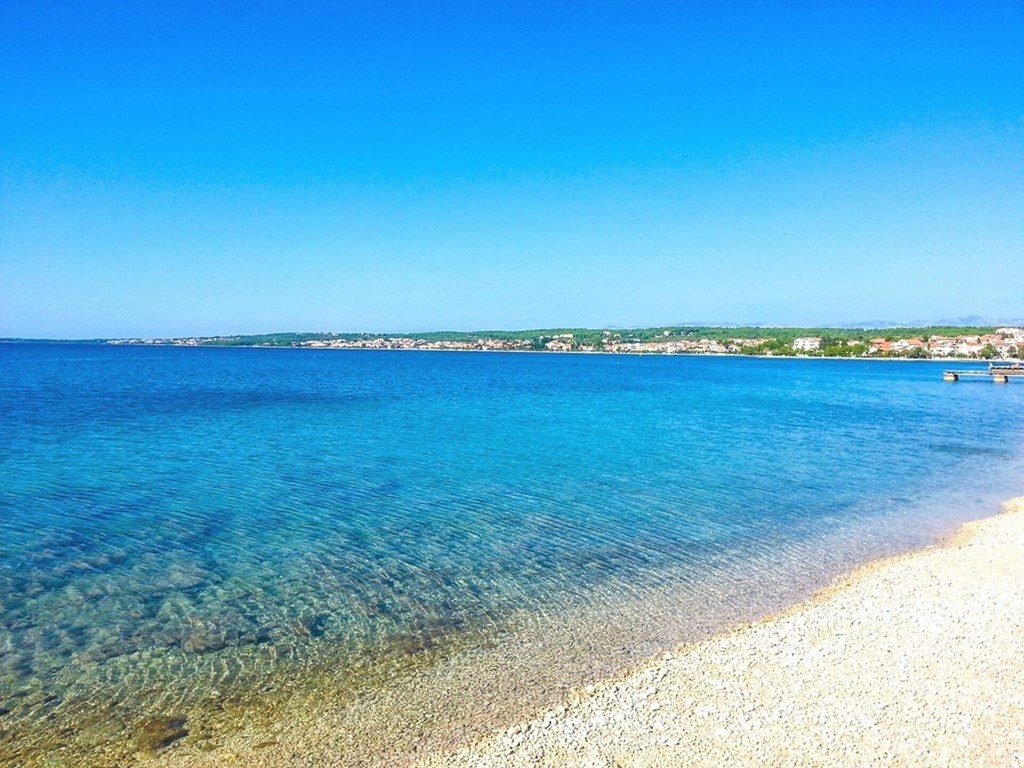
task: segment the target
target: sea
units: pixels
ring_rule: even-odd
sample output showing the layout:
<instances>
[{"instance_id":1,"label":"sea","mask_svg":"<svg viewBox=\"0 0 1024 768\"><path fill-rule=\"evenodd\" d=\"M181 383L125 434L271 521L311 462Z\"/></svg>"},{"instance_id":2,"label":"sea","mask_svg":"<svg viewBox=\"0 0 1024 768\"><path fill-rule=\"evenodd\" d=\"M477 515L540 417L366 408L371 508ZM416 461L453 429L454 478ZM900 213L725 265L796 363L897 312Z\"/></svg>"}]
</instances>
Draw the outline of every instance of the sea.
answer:
<instances>
[{"instance_id":1,"label":"sea","mask_svg":"<svg viewBox=\"0 0 1024 768\"><path fill-rule=\"evenodd\" d=\"M391 705L394 738L353 748L351 765L410 755L416 739L454 744L657 652L778 611L871 560L933 544L973 519L998 513L1001 501L1024 492L1024 382L942 381L942 362L591 354L369 351L0 343L0 764L26 766L121 765L187 750L213 751L254 732L283 734L329 717L354 745L370 727L351 713Z\"/></svg>"}]
</instances>

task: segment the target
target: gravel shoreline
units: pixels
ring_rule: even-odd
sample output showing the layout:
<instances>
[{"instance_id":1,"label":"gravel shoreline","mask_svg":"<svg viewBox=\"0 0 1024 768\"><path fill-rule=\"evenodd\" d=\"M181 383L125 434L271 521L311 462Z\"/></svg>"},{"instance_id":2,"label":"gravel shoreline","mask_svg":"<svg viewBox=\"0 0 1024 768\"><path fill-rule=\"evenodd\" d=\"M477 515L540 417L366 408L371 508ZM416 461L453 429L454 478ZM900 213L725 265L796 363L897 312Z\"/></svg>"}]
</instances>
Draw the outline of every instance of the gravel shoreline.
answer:
<instances>
[{"instance_id":1,"label":"gravel shoreline","mask_svg":"<svg viewBox=\"0 0 1024 768\"><path fill-rule=\"evenodd\" d=\"M435 754L417 763L420 768L489 768L527 766L614 768L689 766L1024 766L1024 497L1006 502L1006 513L966 525L955 538L936 547L868 565L808 601L771 618L660 656L621 678L575 692L565 703L451 754Z\"/></svg>"},{"instance_id":2,"label":"gravel shoreline","mask_svg":"<svg viewBox=\"0 0 1024 768\"><path fill-rule=\"evenodd\" d=\"M956 536L931 548L868 564L807 600L771 616L658 655L613 678L601 673L582 688L560 687L557 679L538 678L525 688L513 678L521 662L507 647L454 657L376 695L339 707L326 698L323 709L302 704L291 716L270 725L255 722L207 751L199 744L180 744L135 758L148 768L280 767L407 768L674 768L701 766L989 766L1024 768L1024 499L1007 501L1005 513L965 525ZM570 646L545 639L545 652L565 656ZM538 670L555 669L557 661L544 657ZM445 692L462 691L464 700L449 700Z\"/></svg>"}]
</instances>

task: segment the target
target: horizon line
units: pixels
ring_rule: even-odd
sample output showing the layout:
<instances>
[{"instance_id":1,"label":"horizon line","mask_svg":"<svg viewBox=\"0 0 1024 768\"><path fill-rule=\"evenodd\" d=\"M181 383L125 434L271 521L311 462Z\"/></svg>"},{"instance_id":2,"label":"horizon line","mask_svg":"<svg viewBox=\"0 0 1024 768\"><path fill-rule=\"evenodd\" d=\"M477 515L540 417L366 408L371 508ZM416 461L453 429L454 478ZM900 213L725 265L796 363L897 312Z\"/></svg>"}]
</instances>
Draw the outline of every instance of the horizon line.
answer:
<instances>
[{"instance_id":1,"label":"horizon line","mask_svg":"<svg viewBox=\"0 0 1024 768\"><path fill-rule=\"evenodd\" d=\"M53 342L81 343L115 341L134 339L146 340L161 339L205 339L276 336L283 335L356 335L386 337L442 334L537 333L552 331L647 331L658 329L686 328L716 330L740 329L787 330L803 330L880 331L895 329L958 328L989 328L1024 325L1024 320L984 320L972 318L963 318L955 321L919 322L902 323L885 321L814 325L751 323L677 323L636 326L609 325L601 326L556 326L510 329L497 328L461 330L451 329L391 331L362 331L356 330L334 331L287 331L154 335L67 337L30 337L10 336L0 337L0 343Z\"/></svg>"}]
</instances>

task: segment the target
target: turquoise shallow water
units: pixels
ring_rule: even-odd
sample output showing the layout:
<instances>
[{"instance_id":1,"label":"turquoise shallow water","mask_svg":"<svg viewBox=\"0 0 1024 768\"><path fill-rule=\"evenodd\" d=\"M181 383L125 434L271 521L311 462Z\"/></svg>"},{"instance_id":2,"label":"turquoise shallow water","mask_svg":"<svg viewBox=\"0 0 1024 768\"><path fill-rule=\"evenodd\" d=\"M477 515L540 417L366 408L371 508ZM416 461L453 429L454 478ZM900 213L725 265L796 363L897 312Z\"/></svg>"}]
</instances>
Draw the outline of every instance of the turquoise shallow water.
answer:
<instances>
[{"instance_id":1,"label":"turquoise shallow water","mask_svg":"<svg viewBox=\"0 0 1024 768\"><path fill-rule=\"evenodd\" d=\"M359 681L377 664L498 636L523 615L586 606L596 617L618 598L679 588L717 606L709 573L731 568L764 571L766 580L749 580L744 601L767 608L773 604L772 572L810 584L870 557L919 546L1021 491L1024 386L941 382L941 365L924 363L593 355L420 353L0 344L0 756L31 765L56 741L115 765L143 716L189 712L190 739L201 737L204 706L278 686L274 673L318 669L321 661Z\"/></svg>"}]
</instances>

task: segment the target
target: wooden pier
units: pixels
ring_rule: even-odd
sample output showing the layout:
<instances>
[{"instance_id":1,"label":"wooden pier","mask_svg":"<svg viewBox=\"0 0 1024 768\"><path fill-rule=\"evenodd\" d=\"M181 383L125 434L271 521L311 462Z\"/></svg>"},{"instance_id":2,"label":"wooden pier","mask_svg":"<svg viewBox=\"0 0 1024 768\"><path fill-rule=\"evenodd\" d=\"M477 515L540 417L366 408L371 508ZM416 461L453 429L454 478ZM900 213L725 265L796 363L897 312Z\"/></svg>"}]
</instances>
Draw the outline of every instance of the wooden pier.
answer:
<instances>
[{"instance_id":1,"label":"wooden pier","mask_svg":"<svg viewBox=\"0 0 1024 768\"><path fill-rule=\"evenodd\" d=\"M990 365L988 369L949 370L943 371L943 381L955 382L963 378L990 378L995 383L1008 383L1011 377L1021 377L1024 381L1024 365L1018 363L1007 365Z\"/></svg>"}]
</instances>

